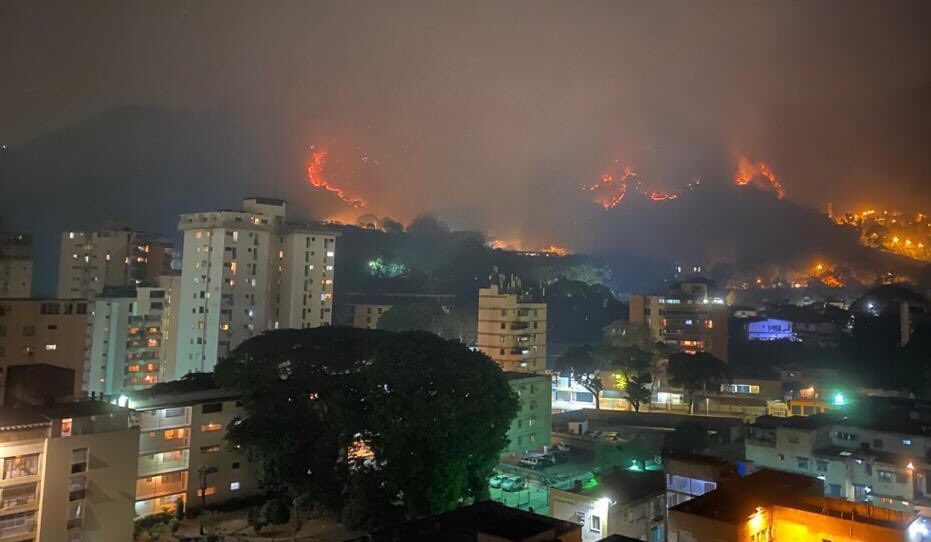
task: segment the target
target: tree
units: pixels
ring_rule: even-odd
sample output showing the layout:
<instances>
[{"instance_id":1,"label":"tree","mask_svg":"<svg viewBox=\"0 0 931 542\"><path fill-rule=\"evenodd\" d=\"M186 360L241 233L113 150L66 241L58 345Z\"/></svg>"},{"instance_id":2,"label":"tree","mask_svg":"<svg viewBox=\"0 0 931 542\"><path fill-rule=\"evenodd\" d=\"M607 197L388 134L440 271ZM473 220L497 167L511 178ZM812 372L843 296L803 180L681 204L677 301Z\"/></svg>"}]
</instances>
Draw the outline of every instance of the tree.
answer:
<instances>
[{"instance_id":1,"label":"tree","mask_svg":"<svg viewBox=\"0 0 931 542\"><path fill-rule=\"evenodd\" d=\"M620 367L618 360L618 349L604 345L586 345L570 347L564 354L557 359L556 368L562 373L569 373L574 381L591 393L594 397L596 409L600 409L600 395L604 388L603 373L611 371Z\"/></svg>"},{"instance_id":2,"label":"tree","mask_svg":"<svg viewBox=\"0 0 931 542\"><path fill-rule=\"evenodd\" d=\"M420 330L436 333L442 318L445 313L437 303L432 301L415 301L417 302L404 303L393 306L378 318L378 329L398 332Z\"/></svg>"},{"instance_id":3,"label":"tree","mask_svg":"<svg viewBox=\"0 0 931 542\"><path fill-rule=\"evenodd\" d=\"M353 509L346 517L358 522L351 527L376 527L387 522L439 513L486 496L487 482L507 441L506 433L519 405L500 369L487 356L425 332L394 333L378 330L324 327L311 329L270 331L243 343L216 367L216 379L221 385L241 391L245 416L228 431L227 438L261 466L263 483L299 511L297 503L324 507L339 513ZM368 508L379 512L369 515L357 512Z\"/></svg>"},{"instance_id":4,"label":"tree","mask_svg":"<svg viewBox=\"0 0 931 542\"><path fill-rule=\"evenodd\" d=\"M713 389L719 388L720 384L731 380L730 369L726 363L706 352L699 352L695 354L681 353L670 355L668 370L671 384L684 390L690 406L690 413L694 414L694 405L695 393L700 390L705 393L709 387Z\"/></svg>"},{"instance_id":5,"label":"tree","mask_svg":"<svg viewBox=\"0 0 931 542\"><path fill-rule=\"evenodd\" d=\"M627 395L628 401L635 412L639 412L641 405L650 403L652 394L651 386L652 380L648 374L638 374L625 377L624 385L622 389Z\"/></svg>"},{"instance_id":6,"label":"tree","mask_svg":"<svg viewBox=\"0 0 931 542\"><path fill-rule=\"evenodd\" d=\"M269 523L262 512L262 507L254 506L249 509L247 515L247 522L254 530L255 534L259 534L261 530Z\"/></svg>"}]
</instances>

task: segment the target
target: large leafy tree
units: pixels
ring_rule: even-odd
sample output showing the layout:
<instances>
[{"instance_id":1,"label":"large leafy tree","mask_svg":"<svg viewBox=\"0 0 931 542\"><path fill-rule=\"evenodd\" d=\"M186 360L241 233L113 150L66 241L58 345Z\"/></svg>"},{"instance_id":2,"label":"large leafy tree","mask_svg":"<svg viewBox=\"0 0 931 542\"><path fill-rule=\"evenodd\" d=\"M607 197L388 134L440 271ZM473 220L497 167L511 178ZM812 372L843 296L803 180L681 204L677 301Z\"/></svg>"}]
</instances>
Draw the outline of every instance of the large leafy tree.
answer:
<instances>
[{"instance_id":1,"label":"large leafy tree","mask_svg":"<svg viewBox=\"0 0 931 542\"><path fill-rule=\"evenodd\" d=\"M690 413L694 413L695 396L698 391L707 392L708 389L717 389L723 383L732 379L729 366L723 361L706 352L699 352L695 354L681 353L672 354L669 358L668 371L671 384L684 390L690 407Z\"/></svg>"},{"instance_id":2,"label":"large leafy tree","mask_svg":"<svg viewBox=\"0 0 931 542\"><path fill-rule=\"evenodd\" d=\"M486 483L506 442L506 432L518 405L501 371L490 359L459 344L422 331L398 333L344 328L272 331L246 341L216 367L216 379L221 385L241 390L246 415L229 429L228 439L261 465L264 484L290 499L296 509L314 504L338 511L353 527L364 527L441 512L486 496Z\"/></svg>"},{"instance_id":3,"label":"large leafy tree","mask_svg":"<svg viewBox=\"0 0 931 542\"><path fill-rule=\"evenodd\" d=\"M570 374L572 379L594 396L596 409L600 409L600 395L604 388L604 381L605 373L612 372L620 368L619 359L619 352L617 348L607 345L590 345L586 344L571 347L561 356L557 359L556 366L557 370L564 374Z\"/></svg>"}]
</instances>

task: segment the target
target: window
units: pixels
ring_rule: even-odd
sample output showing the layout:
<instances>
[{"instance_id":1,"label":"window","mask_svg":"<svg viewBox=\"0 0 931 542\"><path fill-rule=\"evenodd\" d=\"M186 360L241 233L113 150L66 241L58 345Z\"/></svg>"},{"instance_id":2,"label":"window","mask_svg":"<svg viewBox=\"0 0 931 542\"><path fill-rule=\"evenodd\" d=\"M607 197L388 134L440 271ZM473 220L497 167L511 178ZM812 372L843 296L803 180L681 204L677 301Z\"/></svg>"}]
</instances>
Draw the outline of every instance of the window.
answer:
<instances>
[{"instance_id":1,"label":"window","mask_svg":"<svg viewBox=\"0 0 931 542\"><path fill-rule=\"evenodd\" d=\"M65 418L61 420L61 437L68 437L72 435L73 422L72 418Z\"/></svg>"},{"instance_id":2,"label":"window","mask_svg":"<svg viewBox=\"0 0 931 542\"><path fill-rule=\"evenodd\" d=\"M216 493L216 488L212 486L210 486L205 489L197 489L197 496L200 497L207 495L207 496L212 495Z\"/></svg>"},{"instance_id":3,"label":"window","mask_svg":"<svg viewBox=\"0 0 931 542\"><path fill-rule=\"evenodd\" d=\"M88 454L88 448L80 448L72 451L72 460L71 473L74 474L85 472L87 470Z\"/></svg>"},{"instance_id":4,"label":"window","mask_svg":"<svg viewBox=\"0 0 931 542\"><path fill-rule=\"evenodd\" d=\"M894 478L894 473L890 471L882 470L878 470L878 477L881 481L888 482L892 482Z\"/></svg>"},{"instance_id":5,"label":"window","mask_svg":"<svg viewBox=\"0 0 931 542\"><path fill-rule=\"evenodd\" d=\"M232 463L232 468L233 470L237 470L240 468L240 464L239 462L236 462Z\"/></svg>"},{"instance_id":6,"label":"window","mask_svg":"<svg viewBox=\"0 0 931 542\"><path fill-rule=\"evenodd\" d=\"M22 335L26 337L30 337L35 336L35 326L24 326L23 328Z\"/></svg>"},{"instance_id":7,"label":"window","mask_svg":"<svg viewBox=\"0 0 931 542\"><path fill-rule=\"evenodd\" d=\"M201 453L207 454L212 453L218 453L221 449L220 445L213 445L211 446L201 447L200 449Z\"/></svg>"},{"instance_id":8,"label":"window","mask_svg":"<svg viewBox=\"0 0 931 542\"><path fill-rule=\"evenodd\" d=\"M852 433L839 431L834 434L835 438L841 440L845 440L852 441L857 440L857 435Z\"/></svg>"},{"instance_id":9,"label":"window","mask_svg":"<svg viewBox=\"0 0 931 542\"><path fill-rule=\"evenodd\" d=\"M231 481L229 485L230 491L238 491L240 488L240 483L237 481Z\"/></svg>"},{"instance_id":10,"label":"window","mask_svg":"<svg viewBox=\"0 0 931 542\"><path fill-rule=\"evenodd\" d=\"M602 529L601 524L601 517L596 515L591 515L591 522L590 529L592 532L601 533Z\"/></svg>"},{"instance_id":11,"label":"window","mask_svg":"<svg viewBox=\"0 0 931 542\"><path fill-rule=\"evenodd\" d=\"M39 460L39 453L27 455L5 458L3 464L3 480L28 476L33 476L38 474Z\"/></svg>"},{"instance_id":12,"label":"window","mask_svg":"<svg viewBox=\"0 0 931 542\"><path fill-rule=\"evenodd\" d=\"M912 445L912 441L909 439L903 439L902 442L903 446L905 446L907 447Z\"/></svg>"},{"instance_id":13,"label":"window","mask_svg":"<svg viewBox=\"0 0 931 542\"><path fill-rule=\"evenodd\" d=\"M34 483L24 485L8 486L2 489L2 497L0 497L0 509L6 509L19 506L23 506L31 504L36 501L36 491L37 485Z\"/></svg>"},{"instance_id":14,"label":"window","mask_svg":"<svg viewBox=\"0 0 931 542\"><path fill-rule=\"evenodd\" d=\"M223 407L223 403L210 403L202 405L202 413L207 414L205 413L210 413L221 412Z\"/></svg>"},{"instance_id":15,"label":"window","mask_svg":"<svg viewBox=\"0 0 931 542\"><path fill-rule=\"evenodd\" d=\"M816 470L819 472L827 472L828 468L828 461L818 460L816 462Z\"/></svg>"},{"instance_id":16,"label":"window","mask_svg":"<svg viewBox=\"0 0 931 542\"><path fill-rule=\"evenodd\" d=\"M800 457L796 457L797 463L797 467L801 469L805 469L805 470L809 469L809 459L810 458L798 456Z\"/></svg>"},{"instance_id":17,"label":"window","mask_svg":"<svg viewBox=\"0 0 931 542\"><path fill-rule=\"evenodd\" d=\"M213 422L209 423L201 426L201 432L212 432L222 430L223 426L221 424Z\"/></svg>"}]
</instances>

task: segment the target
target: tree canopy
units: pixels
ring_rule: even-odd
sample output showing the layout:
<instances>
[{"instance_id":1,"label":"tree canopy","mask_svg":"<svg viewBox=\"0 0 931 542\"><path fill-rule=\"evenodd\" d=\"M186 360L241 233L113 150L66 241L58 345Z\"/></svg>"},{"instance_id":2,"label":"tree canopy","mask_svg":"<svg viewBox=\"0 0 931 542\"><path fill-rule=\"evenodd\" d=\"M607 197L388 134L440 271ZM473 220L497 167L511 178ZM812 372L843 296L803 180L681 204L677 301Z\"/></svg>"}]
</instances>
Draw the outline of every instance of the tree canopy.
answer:
<instances>
[{"instance_id":1,"label":"tree canopy","mask_svg":"<svg viewBox=\"0 0 931 542\"><path fill-rule=\"evenodd\" d=\"M693 354L679 352L669 356L668 372L671 384L684 390L690 406L690 412L694 414L694 399L697 391L705 391L709 389L717 389L723 382L728 382L732 379L730 369L726 363L706 352L700 352Z\"/></svg>"},{"instance_id":2,"label":"tree canopy","mask_svg":"<svg viewBox=\"0 0 931 542\"><path fill-rule=\"evenodd\" d=\"M351 527L370 527L401 519L438 513L486 496L488 479L506 442L506 431L517 410L517 401L499 368L490 359L459 344L424 332L393 333L377 330L326 327L312 329L271 331L244 342L216 367L215 378L220 385L241 391L245 416L228 429L227 439L259 464L266 487L303 506L322 506L341 513Z\"/></svg>"}]
</instances>

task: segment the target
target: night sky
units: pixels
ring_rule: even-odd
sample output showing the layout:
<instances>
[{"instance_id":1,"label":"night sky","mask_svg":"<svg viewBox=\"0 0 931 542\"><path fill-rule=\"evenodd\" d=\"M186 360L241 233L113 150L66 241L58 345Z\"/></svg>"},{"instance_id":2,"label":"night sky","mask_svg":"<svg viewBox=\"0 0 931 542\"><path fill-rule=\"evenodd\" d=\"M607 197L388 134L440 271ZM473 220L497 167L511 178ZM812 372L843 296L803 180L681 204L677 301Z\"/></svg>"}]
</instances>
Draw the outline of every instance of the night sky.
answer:
<instances>
[{"instance_id":1,"label":"night sky","mask_svg":"<svg viewBox=\"0 0 931 542\"><path fill-rule=\"evenodd\" d=\"M586 248L611 244L580 232L601 210L580 189L619 164L632 165L651 189L682 190L691 180L731 184L738 155L769 164L789 193L785 202L844 210L867 204L895 206L911 211L931 210L931 2L546 2L535 0L496 2L0 2L0 168L0 212L12 226L39 232L95 225L108 216L171 232L179 212L234 205L241 196L256 193L285 197L305 215L350 217L361 213L307 184L306 169L314 148L328 151L328 176L351 195L367 201L367 211L407 221L423 211L434 211L456 226L481 228L507 238L565 241ZM654 205L633 205L608 212L653 213Z\"/></svg>"}]
</instances>

